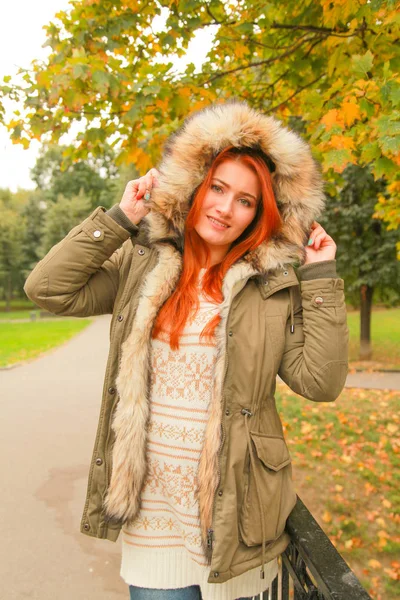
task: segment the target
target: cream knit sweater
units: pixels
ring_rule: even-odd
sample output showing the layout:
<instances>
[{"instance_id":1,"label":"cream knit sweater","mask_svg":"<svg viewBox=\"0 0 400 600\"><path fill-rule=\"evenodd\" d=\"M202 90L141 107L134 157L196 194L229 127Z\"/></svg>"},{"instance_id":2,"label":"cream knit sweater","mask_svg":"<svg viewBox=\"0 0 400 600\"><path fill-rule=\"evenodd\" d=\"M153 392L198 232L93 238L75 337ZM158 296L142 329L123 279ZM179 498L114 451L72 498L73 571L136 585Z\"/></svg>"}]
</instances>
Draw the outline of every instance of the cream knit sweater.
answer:
<instances>
[{"instance_id":1,"label":"cream knit sweater","mask_svg":"<svg viewBox=\"0 0 400 600\"><path fill-rule=\"evenodd\" d=\"M152 364L150 394L151 410L148 433L148 473L142 494L142 503L140 512L133 524L122 530L122 558L121 575L127 584L146 588L169 589L200 585L203 600L229 600L257 595L267 589L277 573L277 560L272 561L265 566L265 579L260 579L260 567L222 584L208 584L209 568L202 550L198 504L196 496L197 473L207 420L214 366L216 356L214 343L199 337L204 327L218 312L218 305L210 302L201 295L199 287L200 307L194 319L188 322L182 336L179 350L172 351L165 337L152 341Z\"/></svg>"}]
</instances>

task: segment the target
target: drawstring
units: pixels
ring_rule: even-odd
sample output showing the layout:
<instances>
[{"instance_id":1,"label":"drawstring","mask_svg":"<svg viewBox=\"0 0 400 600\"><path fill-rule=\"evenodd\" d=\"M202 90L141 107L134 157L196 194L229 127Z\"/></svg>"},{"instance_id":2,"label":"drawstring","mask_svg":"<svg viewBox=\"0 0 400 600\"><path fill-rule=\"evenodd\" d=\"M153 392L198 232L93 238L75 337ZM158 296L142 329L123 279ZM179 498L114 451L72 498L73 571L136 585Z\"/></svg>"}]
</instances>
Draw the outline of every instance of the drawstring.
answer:
<instances>
[{"instance_id":1,"label":"drawstring","mask_svg":"<svg viewBox=\"0 0 400 600\"><path fill-rule=\"evenodd\" d=\"M292 287L289 288L290 304L290 331L293 335L295 329L294 320L294 308L293 295L293 291Z\"/></svg>"},{"instance_id":2,"label":"drawstring","mask_svg":"<svg viewBox=\"0 0 400 600\"><path fill-rule=\"evenodd\" d=\"M265 558L265 528L264 513L262 505L261 496L259 488L259 484L255 461L254 455L248 424L248 417L253 416L250 410L244 408L242 410L242 414L245 415L245 427L247 440L249 451L251 466L253 471L256 488L257 497L259 506L261 523L262 547L262 564L260 574L260 576L263 580L265 576L264 570Z\"/></svg>"}]
</instances>

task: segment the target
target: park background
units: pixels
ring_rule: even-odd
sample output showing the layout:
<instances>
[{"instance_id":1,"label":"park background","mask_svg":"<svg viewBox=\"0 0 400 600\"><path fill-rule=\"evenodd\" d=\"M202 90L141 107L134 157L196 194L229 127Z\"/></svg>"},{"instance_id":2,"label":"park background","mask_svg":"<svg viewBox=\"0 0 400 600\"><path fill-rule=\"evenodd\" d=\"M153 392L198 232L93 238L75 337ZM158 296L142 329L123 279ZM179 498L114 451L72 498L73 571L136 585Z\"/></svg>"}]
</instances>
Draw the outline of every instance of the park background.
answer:
<instances>
[{"instance_id":1,"label":"park background","mask_svg":"<svg viewBox=\"0 0 400 600\"><path fill-rule=\"evenodd\" d=\"M278 3L238 0L181 1L68 0L41 4L39 12L31 5L11 7L0 28L9 47L2 52L0 89L1 159L0 186L0 366L9 367L41 355L89 325L90 320L52 318L33 306L22 293L23 282L38 260L98 205L108 208L119 201L126 183L158 163L163 142L193 110L234 97L278 118L308 140L325 176L327 204L321 221L338 244L338 271L345 280L348 305L351 368L370 371L400 371L399 104L399 11L396 2L327 0ZM399 502L398 479L399 425L399 392L347 388L336 403L316 406L280 386L279 399L300 495L374 599L399 597ZM10 27L11 21L20 24L19 35Z\"/></svg>"}]
</instances>

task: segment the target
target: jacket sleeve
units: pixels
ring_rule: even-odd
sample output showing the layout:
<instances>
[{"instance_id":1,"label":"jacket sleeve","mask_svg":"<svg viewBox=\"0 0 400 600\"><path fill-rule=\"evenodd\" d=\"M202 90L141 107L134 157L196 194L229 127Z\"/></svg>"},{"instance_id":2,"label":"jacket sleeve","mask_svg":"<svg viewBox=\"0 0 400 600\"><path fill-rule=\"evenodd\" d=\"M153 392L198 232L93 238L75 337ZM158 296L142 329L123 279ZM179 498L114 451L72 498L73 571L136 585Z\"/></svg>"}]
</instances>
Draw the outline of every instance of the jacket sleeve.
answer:
<instances>
[{"instance_id":1,"label":"jacket sleeve","mask_svg":"<svg viewBox=\"0 0 400 600\"><path fill-rule=\"evenodd\" d=\"M336 276L336 260L317 263L301 267L298 271L301 286L292 290L294 305L294 334L290 329L290 320L286 324L284 353L278 373L282 380L295 392L311 400L325 402L335 400L343 390L348 370L348 333L343 280Z\"/></svg>"},{"instance_id":2,"label":"jacket sleeve","mask_svg":"<svg viewBox=\"0 0 400 600\"><path fill-rule=\"evenodd\" d=\"M77 226L60 242L51 249L48 253L36 266L27 279L24 288L28 297L39 306L57 315L84 317L112 313L119 283L119 276L123 254L122 244L138 231L138 228L129 221L124 223L122 211L116 206L107 212L103 207L98 207L90 216Z\"/></svg>"}]
</instances>

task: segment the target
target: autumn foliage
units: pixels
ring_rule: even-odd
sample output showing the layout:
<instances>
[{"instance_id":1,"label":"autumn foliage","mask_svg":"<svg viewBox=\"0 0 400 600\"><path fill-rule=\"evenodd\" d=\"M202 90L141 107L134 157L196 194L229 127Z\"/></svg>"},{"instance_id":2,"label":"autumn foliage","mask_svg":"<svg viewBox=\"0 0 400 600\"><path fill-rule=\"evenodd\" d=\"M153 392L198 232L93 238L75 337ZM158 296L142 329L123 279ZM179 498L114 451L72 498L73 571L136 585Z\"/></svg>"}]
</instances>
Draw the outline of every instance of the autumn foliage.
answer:
<instances>
[{"instance_id":1,"label":"autumn foliage","mask_svg":"<svg viewBox=\"0 0 400 600\"><path fill-rule=\"evenodd\" d=\"M49 56L44 63L35 61L14 80L6 78L0 90L5 97L23 100L24 110L7 122L13 141L28 146L31 139L58 141L78 123L79 129L73 154L74 158L101 154L105 143L113 144L121 161L133 163L143 172L157 162L163 141L187 114L211 102L235 96L293 125L301 120L302 133L308 137L327 174L339 173L349 164L371 165L375 178L385 176L390 182L390 197L380 197L376 215L395 229L400 221L399 179L399 117L400 87L398 78L399 56L396 46L399 35L399 16L395 0L313 0L267 3L256 0L167 0L82 0L71 3L69 10L57 14L53 22L45 27ZM193 37L208 34L209 51L200 71L189 61L176 65L176 59L184 59Z\"/></svg>"}]
</instances>

